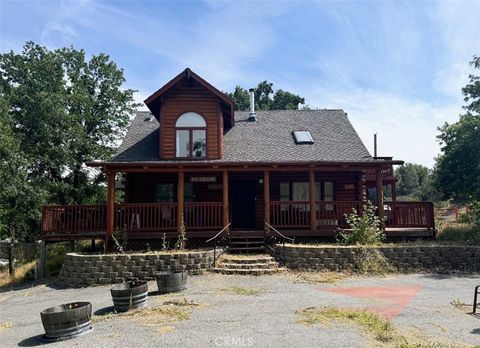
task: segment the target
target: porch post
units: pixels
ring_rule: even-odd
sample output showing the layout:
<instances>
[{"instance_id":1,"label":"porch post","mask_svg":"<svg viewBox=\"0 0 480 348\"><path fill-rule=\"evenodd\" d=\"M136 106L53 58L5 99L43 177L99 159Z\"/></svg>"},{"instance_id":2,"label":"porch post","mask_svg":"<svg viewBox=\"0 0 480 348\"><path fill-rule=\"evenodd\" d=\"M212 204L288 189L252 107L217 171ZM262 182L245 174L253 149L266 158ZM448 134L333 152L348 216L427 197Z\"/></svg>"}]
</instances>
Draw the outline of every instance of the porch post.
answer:
<instances>
[{"instance_id":1,"label":"porch post","mask_svg":"<svg viewBox=\"0 0 480 348\"><path fill-rule=\"evenodd\" d=\"M376 190L377 200L378 216L380 220L382 230L385 230L384 211L384 201L383 184L383 180L382 175L381 168L375 170L376 176Z\"/></svg>"},{"instance_id":2,"label":"porch post","mask_svg":"<svg viewBox=\"0 0 480 348\"><path fill-rule=\"evenodd\" d=\"M316 207L317 209L316 202L315 181L315 174L313 170L309 170L309 187L310 211L311 215L310 222L310 228L312 231L316 230L317 225L316 222Z\"/></svg>"},{"instance_id":3,"label":"porch post","mask_svg":"<svg viewBox=\"0 0 480 348\"><path fill-rule=\"evenodd\" d=\"M108 171L107 174L108 183L107 206L107 223L106 225L107 229L105 239L104 248L104 252L107 253L109 249L109 241L112 237L114 231L115 225L115 171Z\"/></svg>"},{"instance_id":4,"label":"porch post","mask_svg":"<svg viewBox=\"0 0 480 348\"><path fill-rule=\"evenodd\" d=\"M269 224L270 224L270 188L269 171L265 170L264 173L264 181L263 179L264 187L264 221Z\"/></svg>"},{"instance_id":5,"label":"porch post","mask_svg":"<svg viewBox=\"0 0 480 348\"><path fill-rule=\"evenodd\" d=\"M182 223L182 218L184 219L183 213L184 211L184 174L183 170L178 172L177 194L177 228L178 232Z\"/></svg>"},{"instance_id":6,"label":"porch post","mask_svg":"<svg viewBox=\"0 0 480 348\"><path fill-rule=\"evenodd\" d=\"M228 177L228 173L225 169L225 171L223 171L223 223L224 227L228 225L229 223L229 190Z\"/></svg>"}]
</instances>

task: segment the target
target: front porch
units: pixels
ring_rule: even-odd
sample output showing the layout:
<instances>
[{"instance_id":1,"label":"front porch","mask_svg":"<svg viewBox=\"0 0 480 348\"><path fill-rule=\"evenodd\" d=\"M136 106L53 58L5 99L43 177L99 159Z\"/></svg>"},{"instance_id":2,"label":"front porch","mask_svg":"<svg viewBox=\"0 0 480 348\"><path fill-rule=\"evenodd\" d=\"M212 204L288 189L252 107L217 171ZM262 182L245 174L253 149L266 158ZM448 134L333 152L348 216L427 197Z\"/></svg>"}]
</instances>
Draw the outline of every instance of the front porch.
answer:
<instances>
[{"instance_id":1,"label":"front porch","mask_svg":"<svg viewBox=\"0 0 480 348\"><path fill-rule=\"evenodd\" d=\"M152 173L128 172L124 177L124 203L114 203L116 194L115 183L115 172L108 172L108 205L47 206L43 207L41 238L48 241L87 239L109 239L115 231L127 232L128 239L162 239L164 234L168 238L176 238L182 218L189 238L210 238L227 225L234 230L263 230L266 222L289 237L321 237L334 236L338 229L349 229L345 216L355 210L362 211L367 195L367 172L356 170L329 171L321 170L247 170L200 171L181 171L177 173L156 172ZM378 214L383 222L387 236L433 236L435 232L433 204L429 202L383 202L383 187L382 172L377 169L376 173Z\"/></svg>"}]
</instances>

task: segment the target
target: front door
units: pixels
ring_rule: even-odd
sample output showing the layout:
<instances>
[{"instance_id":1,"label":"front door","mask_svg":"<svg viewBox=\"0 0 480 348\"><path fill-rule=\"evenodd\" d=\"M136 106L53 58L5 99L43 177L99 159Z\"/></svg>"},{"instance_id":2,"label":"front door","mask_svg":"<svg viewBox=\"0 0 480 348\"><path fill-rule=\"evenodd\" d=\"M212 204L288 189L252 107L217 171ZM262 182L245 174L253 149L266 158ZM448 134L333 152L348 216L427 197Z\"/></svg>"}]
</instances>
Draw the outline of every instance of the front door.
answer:
<instances>
[{"instance_id":1,"label":"front door","mask_svg":"<svg viewBox=\"0 0 480 348\"><path fill-rule=\"evenodd\" d=\"M232 223L232 228L238 228L251 229L255 228L255 199L256 181L247 180L249 181L243 180L239 181L232 181L230 185L231 189L231 196L230 200Z\"/></svg>"}]
</instances>

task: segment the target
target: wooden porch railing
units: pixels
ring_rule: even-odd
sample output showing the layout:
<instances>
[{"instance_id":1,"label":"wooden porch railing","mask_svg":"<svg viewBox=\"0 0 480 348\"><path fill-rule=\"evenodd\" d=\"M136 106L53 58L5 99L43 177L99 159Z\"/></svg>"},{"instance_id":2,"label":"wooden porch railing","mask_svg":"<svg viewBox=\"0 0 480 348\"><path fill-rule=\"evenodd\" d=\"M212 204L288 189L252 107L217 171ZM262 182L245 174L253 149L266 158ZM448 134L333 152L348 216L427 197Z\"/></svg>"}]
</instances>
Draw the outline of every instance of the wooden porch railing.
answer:
<instances>
[{"instance_id":1,"label":"wooden porch railing","mask_svg":"<svg viewBox=\"0 0 480 348\"><path fill-rule=\"evenodd\" d=\"M270 224L278 228L306 228L310 226L310 205L308 201L270 201Z\"/></svg>"},{"instance_id":2,"label":"wooden porch railing","mask_svg":"<svg viewBox=\"0 0 480 348\"><path fill-rule=\"evenodd\" d=\"M106 229L106 205L88 205L66 206L53 205L43 207L41 229L42 237L47 238L77 238L93 236L104 236ZM130 203L115 205L115 230L126 230L130 233L139 233L139 238L144 232L150 235L156 232L175 232L178 226L177 203ZM385 202L385 227L398 228L425 228L431 230L435 229L433 204L429 202ZM303 201L270 201L270 224L276 228L283 229L310 229L311 217L311 211L309 202ZM217 230L223 227L223 206L221 202L186 202L184 206L184 220L187 231ZM359 201L316 201L316 229L321 230L343 228L349 228L344 217L354 209L361 211L363 203Z\"/></svg>"},{"instance_id":3,"label":"wooden porch railing","mask_svg":"<svg viewBox=\"0 0 480 348\"><path fill-rule=\"evenodd\" d=\"M223 202L185 202L184 205L184 220L185 226L187 230L197 230L216 229L224 227L223 224Z\"/></svg>"},{"instance_id":4,"label":"wooden porch railing","mask_svg":"<svg viewBox=\"0 0 480 348\"><path fill-rule=\"evenodd\" d=\"M52 205L44 206L42 212L42 221L41 228L42 236L59 235L78 235L94 233L105 234L106 226L106 205L78 205L74 206Z\"/></svg>"},{"instance_id":5,"label":"wooden porch railing","mask_svg":"<svg viewBox=\"0 0 480 348\"><path fill-rule=\"evenodd\" d=\"M316 211L317 217L316 221L318 229L349 228L346 219L346 215L351 214L354 208L357 212L357 213L361 213L363 209L363 203L359 201L316 201L317 208Z\"/></svg>"},{"instance_id":6,"label":"wooden porch railing","mask_svg":"<svg viewBox=\"0 0 480 348\"><path fill-rule=\"evenodd\" d=\"M420 228L435 229L433 204L430 202L385 202L385 221L386 227L405 228ZM296 228L305 229L310 229L310 207L309 202L285 201L271 201L270 218L271 224L277 228L286 229L292 229ZM326 229L349 228L345 216L351 213L353 208L361 214L364 203L359 201L316 201L316 219L317 229Z\"/></svg>"},{"instance_id":7,"label":"wooden porch railing","mask_svg":"<svg viewBox=\"0 0 480 348\"><path fill-rule=\"evenodd\" d=\"M434 210L432 202L400 202L386 202L385 205L389 208L385 210L386 222L386 226L400 228L424 228L433 229L435 228L434 217Z\"/></svg>"},{"instance_id":8,"label":"wooden porch railing","mask_svg":"<svg viewBox=\"0 0 480 348\"><path fill-rule=\"evenodd\" d=\"M145 232L164 231L177 230L177 203L143 203L139 204L135 203L127 203L125 204L117 204L115 207L115 230L121 230L131 232Z\"/></svg>"}]
</instances>

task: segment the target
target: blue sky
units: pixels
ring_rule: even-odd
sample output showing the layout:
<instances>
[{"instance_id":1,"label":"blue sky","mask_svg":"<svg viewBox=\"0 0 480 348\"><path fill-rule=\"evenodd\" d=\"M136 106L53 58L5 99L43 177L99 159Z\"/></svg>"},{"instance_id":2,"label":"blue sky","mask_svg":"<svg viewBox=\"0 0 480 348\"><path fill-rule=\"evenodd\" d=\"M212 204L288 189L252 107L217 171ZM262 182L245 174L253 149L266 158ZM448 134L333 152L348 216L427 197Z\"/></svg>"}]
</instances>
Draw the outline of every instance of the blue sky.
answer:
<instances>
[{"instance_id":1,"label":"blue sky","mask_svg":"<svg viewBox=\"0 0 480 348\"><path fill-rule=\"evenodd\" d=\"M136 97L140 102L187 66L191 68L221 90L232 91L236 84L248 88L263 80L273 82L275 87L290 90L305 97L307 104L313 107L344 109L370 151L374 132L379 133L379 154L432 166L439 147L436 141L437 126L456 120L464 103L460 90L466 83L471 69L468 64L474 54L480 54L480 1L446 2L422 1L336 1L274 1L270 2L166 1L0 1L0 51L20 51L25 41L30 40L54 48L71 45L90 54L106 53L125 70L126 87L138 89Z\"/></svg>"}]
</instances>

